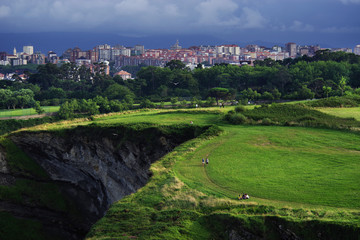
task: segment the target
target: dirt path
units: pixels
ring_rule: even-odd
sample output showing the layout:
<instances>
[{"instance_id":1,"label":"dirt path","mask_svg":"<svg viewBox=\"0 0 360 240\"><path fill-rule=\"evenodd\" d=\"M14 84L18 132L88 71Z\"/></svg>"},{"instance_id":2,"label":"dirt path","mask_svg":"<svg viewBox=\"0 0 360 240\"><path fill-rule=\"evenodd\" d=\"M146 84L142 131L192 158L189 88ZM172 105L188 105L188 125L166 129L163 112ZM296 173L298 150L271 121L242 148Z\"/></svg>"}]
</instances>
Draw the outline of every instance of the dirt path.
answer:
<instances>
[{"instance_id":1,"label":"dirt path","mask_svg":"<svg viewBox=\"0 0 360 240\"><path fill-rule=\"evenodd\" d=\"M0 117L0 120L8 120L12 119L19 120L24 120L36 118L42 118L48 116L54 116L58 113L54 112L51 112L53 113L48 113L32 115L19 116L9 117Z\"/></svg>"}]
</instances>

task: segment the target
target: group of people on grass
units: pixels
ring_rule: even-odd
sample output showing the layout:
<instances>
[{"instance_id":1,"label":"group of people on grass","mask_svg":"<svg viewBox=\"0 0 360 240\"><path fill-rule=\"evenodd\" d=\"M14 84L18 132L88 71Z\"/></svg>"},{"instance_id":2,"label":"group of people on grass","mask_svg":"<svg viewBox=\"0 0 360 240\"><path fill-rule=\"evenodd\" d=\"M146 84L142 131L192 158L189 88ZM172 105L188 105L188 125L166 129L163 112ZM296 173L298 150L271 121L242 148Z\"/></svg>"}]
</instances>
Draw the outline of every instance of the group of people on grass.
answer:
<instances>
[{"instance_id":1,"label":"group of people on grass","mask_svg":"<svg viewBox=\"0 0 360 240\"><path fill-rule=\"evenodd\" d=\"M209 164L209 160L207 157L205 161L203 157L202 160L202 164L204 167L205 163L208 164Z\"/></svg>"},{"instance_id":2,"label":"group of people on grass","mask_svg":"<svg viewBox=\"0 0 360 240\"><path fill-rule=\"evenodd\" d=\"M240 200L245 199L249 199L250 198L248 194L244 193L246 194L239 194L238 200L239 199Z\"/></svg>"},{"instance_id":3,"label":"group of people on grass","mask_svg":"<svg viewBox=\"0 0 360 240\"><path fill-rule=\"evenodd\" d=\"M246 193L242 194L239 194L238 198L239 200L248 199L250 198L248 194ZM209 160L207 157L206 160L203 158L202 159L202 164L204 167L206 163L208 166L209 162Z\"/></svg>"}]
</instances>

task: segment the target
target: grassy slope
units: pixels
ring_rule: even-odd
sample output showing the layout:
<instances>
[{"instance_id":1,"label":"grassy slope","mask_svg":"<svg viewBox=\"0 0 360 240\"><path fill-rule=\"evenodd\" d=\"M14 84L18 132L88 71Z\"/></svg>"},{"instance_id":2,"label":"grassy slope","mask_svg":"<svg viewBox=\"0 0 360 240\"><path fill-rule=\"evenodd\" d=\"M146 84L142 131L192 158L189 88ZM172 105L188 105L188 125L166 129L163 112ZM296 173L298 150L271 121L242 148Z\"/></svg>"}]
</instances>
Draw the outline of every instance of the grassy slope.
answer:
<instances>
[{"instance_id":1,"label":"grassy slope","mask_svg":"<svg viewBox=\"0 0 360 240\"><path fill-rule=\"evenodd\" d=\"M260 203L268 202L260 199L268 199L276 201L284 201L288 205L299 202L315 205L322 205L338 207L360 208L360 190L357 185L360 180L360 174L356 170L360 168L358 143L360 139L360 135L351 133L333 130L271 126L234 126L223 124L218 113L218 109L214 107L215 114L210 114L206 111L202 114L191 114L184 111L142 111L131 114L115 114L96 118L94 122L101 124L131 123L138 122L152 122L163 124L188 123L193 120L194 124L204 125L218 122L226 130L226 134L209 142L205 145L197 149L190 161L179 162L175 169L184 181L200 183L214 185L211 189L201 186L200 190L209 192L220 193L224 196L234 198L241 192L246 192L255 197L259 198ZM205 173L201 167L200 159L207 156L211 157L211 163ZM66 121L61 123L48 124L46 128L55 129L72 126ZM74 125L90 124L94 121L82 121L78 124L75 120ZM336 194L344 196L340 199L335 198ZM40 127L32 129L45 129Z\"/></svg>"},{"instance_id":2,"label":"grassy slope","mask_svg":"<svg viewBox=\"0 0 360 240\"><path fill-rule=\"evenodd\" d=\"M355 107L357 108L315 108L318 110L324 113L325 113L339 117L348 118L354 118L359 121L360 121L360 107Z\"/></svg>"},{"instance_id":3,"label":"grassy slope","mask_svg":"<svg viewBox=\"0 0 360 240\"><path fill-rule=\"evenodd\" d=\"M132 114L117 114L95 117L94 122L104 125L108 124L140 122L154 122L160 124L188 123L192 121L201 125L216 123L225 129L225 134L211 139L194 139L182 145L153 165L151 170L154 174L150 182L136 193L125 198L112 206L105 217L94 226L88 237L92 239L105 239L113 237L126 239L130 236L136 236L143 239L223 239L221 219L235 218L250 231L262 232L266 223L265 216L275 216L305 223L301 226L307 230L309 220L329 221L360 227L359 203L360 198L358 185L359 179L359 147L352 142L359 142L359 135L346 132L331 130L288 127L242 126L232 126L221 122L219 114L204 113L190 114L186 112L158 113L163 111L139 111ZM93 123L84 120L66 121L33 128L34 131L41 129L60 129ZM238 193L245 191L253 197L250 201L234 201ZM210 157L210 164L206 169L201 166L201 157ZM337 200L336 195L340 192L341 196ZM352 210L340 209L338 207L347 208Z\"/></svg>"},{"instance_id":4,"label":"grassy slope","mask_svg":"<svg viewBox=\"0 0 360 240\"><path fill-rule=\"evenodd\" d=\"M359 159L360 153L360 148L357 144L360 140L360 135L331 130L281 127L245 126L226 127L227 134L207 144L198 150L188 162L178 162L176 169L186 182L199 184L199 180L206 189L209 184L214 192L220 192L226 196L234 198L240 193L246 192L254 197L253 202L266 203L263 199L287 202L286 205L291 205L290 202L339 207L360 208L360 190L358 186L360 179L360 163ZM203 168L199 161L204 157L209 157L211 164Z\"/></svg>"}]
</instances>

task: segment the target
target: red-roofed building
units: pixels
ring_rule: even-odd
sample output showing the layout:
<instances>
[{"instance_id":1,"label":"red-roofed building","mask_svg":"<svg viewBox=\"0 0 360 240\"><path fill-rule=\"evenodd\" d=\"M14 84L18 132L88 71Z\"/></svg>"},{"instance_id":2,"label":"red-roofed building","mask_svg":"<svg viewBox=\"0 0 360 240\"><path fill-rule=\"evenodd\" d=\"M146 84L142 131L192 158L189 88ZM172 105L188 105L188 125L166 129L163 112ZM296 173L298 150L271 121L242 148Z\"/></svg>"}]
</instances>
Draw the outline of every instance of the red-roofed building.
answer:
<instances>
[{"instance_id":1,"label":"red-roofed building","mask_svg":"<svg viewBox=\"0 0 360 240\"><path fill-rule=\"evenodd\" d=\"M130 73L127 72L122 70L123 71L120 71L114 74L114 78L115 76L119 76L124 80L131 79L131 77L132 77Z\"/></svg>"}]
</instances>

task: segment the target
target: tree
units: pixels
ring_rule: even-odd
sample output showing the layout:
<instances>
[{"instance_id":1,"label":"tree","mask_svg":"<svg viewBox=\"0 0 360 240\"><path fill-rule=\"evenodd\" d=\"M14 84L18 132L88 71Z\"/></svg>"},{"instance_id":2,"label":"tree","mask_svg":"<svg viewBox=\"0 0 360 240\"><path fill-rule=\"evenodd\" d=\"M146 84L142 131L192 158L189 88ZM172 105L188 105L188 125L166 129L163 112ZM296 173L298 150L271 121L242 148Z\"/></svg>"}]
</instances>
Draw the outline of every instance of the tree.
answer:
<instances>
[{"instance_id":1,"label":"tree","mask_svg":"<svg viewBox=\"0 0 360 240\"><path fill-rule=\"evenodd\" d=\"M219 104L219 100L222 99L227 99L227 98L229 94L229 90L225 88L215 87L217 88L214 88L210 89L209 94L210 97L215 97L217 104L218 106Z\"/></svg>"},{"instance_id":2,"label":"tree","mask_svg":"<svg viewBox=\"0 0 360 240\"><path fill-rule=\"evenodd\" d=\"M108 99L107 98L106 96L105 98L101 96L96 96L93 100L99 107L100 114L101 113L109 113L111 110Z\"/></svg>"},{"instance_id":3,"label":"tree","mask_svg":"<svg viewBox=\"0 0 360 240\"><path fill-rule=\"evenodd\" d=\"M44 97L46 97L46 99L52 99L56 98L58 99L62 99L66 98L66 92L61 88L51 87L46 91L44 93Z\"/></svg>"},{"instance_id":4,"label":"tree","mask_svg":"<svg viewBox=\"0 0 360 240\"><path fill-rule=\"evenodd\" d=\"M9 105L9 100L12 96L13 94L11 90L7 89L0 89L0 107L5 108L6 106L9 110L11 105L10 103Z\"/></svg>"},{"instance_id":5,"label":"tree","mask_svg":"<svg viewBox=\"0 0 360 240\"><path fill-rule=\"evenodd\" d=\"M313 80L308 84L308 88L309 88L315 93L315 97L317 98L321 98L323 94L324 89L323 89L325 82L323 78L317 78Z\"/></svg>"},{"instance_id":6,"label":"tree","mask_svg":"<svg viewBox=\"0 0 360 240\"><path fill-rule=\"evenodd\" d=\"M42 107L41 109L40 102L38 101L36 101L33 108L34 108L37 113L40 114L44 113L45 111Z\"/></svg>"},{"instance_id":7,"label":"tree","mask_svg":"<svg viewBox=\"0 0 360 240\"><path fill-rule=\"evenodd\" d=\"M58 115L61 119L69 119L74 117L74 112L72 108L71 110L71 107L68 101L67 101L61 105L59 110Z\"/></svg>"},{"instance_id":8,"label":"tree","mask_svg":"<svg viewBox=\"0 0 360 240\"><path fill-rule=\"evenodd\" d=\"M275 100L279 100L281 96L281 94L277 88L276 88L272 90L272 95L273 95Z\"/></svg>"},{"instance_id":9,"label":"tree","mask_svg":"<svg viewBox=\"0 0 360 240\"><path fill-rule=\"evenodd\" d=\"M99 106L91 99L87 100L83 99L81 100L80 100L78 104L79 104L79 112L82 113L88 113L90 115L94 115L99 113Z\"/></svg>"},{"instance_id":10,"label":"tree","mask_svg":"<svg viewBox=\"0 0 360 240\"><path fill-rule=\"evenodd\" d=\"M178 102L178 97L175 97L171 98L171 104L174 105Z\"/></svg>"},{"instance_id":11,"label":"tree","mask_svg":"<svg viewBox=\"0 0 360 240\"><path fill-rule=\"evenodd\" d=\"M203 65L200 63L199 62L195 68L198 69L203 69Z\"/></svg>"},{"instance_id":12,"label":"tree","mask_svg":"<svg viewBox=\"0 0 360 240\"><path fill-rule=\"evenodd\" d=\"M173 60L169 61L168 63L166 63L165 67L167 67L171 69L171 70L178 69L184 69L186 65L179 60Z\"/></svg>"},{"instance_id":13,"label":"tree","mask_svg":"<svg viewBox=\"0 0 360 240\"><path fill-rule=\"evenodd\" d=\"M342 97L344 95L344 91L347 83L347 78L343 76L341 76L341 78L339 82L339 86L338 84L340 91L341 89L341 93Z\"/></svg>"},{"instance_id":14,"label":"tree","mask_svg":"<svg viewBox=\"0 0 360 240\"><path fill-rule=\"evenodd\" d=\"M18 104L18 99L14 96L10 96L12 97L8 98L7 103L9 109L9 106L12 106L13 109L15 109L17 104Z\"/></svg>"},{"instance_id":15,"label":"tree","mask_svg":"<svg viewBox=\"0 0 360 240\"><path fill-rule=\"evenodd\" d=\"M33 105L35 101L34 100L34 93L29 89L21 89L21 90L13 92L14 96L15 97L16 97L18 105L22 108L24 108L24 106L31 106Z\"/></svg>"},{"instance_id":16,"label":"tree","mask_svg":"<svg viewBox=\"0 0 360 240\"><path fill-rule=\"evenodd\" d=\"M266 100L274 100L274 96L269 92L266 91L262 94L262 98Z\"/></svg>"},{"instance_id":17,"label":"tree","mask_svg":"<svg viewBox=\"0 0 360 240\"><path fill-rule=\"evenodd\" d=\"M155 104L148 99L144 99L140 104L140 108L155 108Z\"/></svg>"},{"instance_id":18,"label":"tree","mask_svg":"<svg viewBox=\"0 0 360 240\"><path fill-rule=\"evenodd\" d=\"M324 94L325 92L327 99L329 94L332 90L332 88L328 86L323 86Z\"/></svg>"},{"instance_id":19,"label":"tree","mask_svg":"<svg viewBox=\"0 0 360 240\"><path fill-rule=\"evenodd\" d=\"M133 92L131 92L131 90L125 86L121 85L117 83L115 83L111 85L105 90L104 95L110 99L124 99L126 95L131 96L132 96L133 99L135 96Z\"/></svg>"},{"instance_id":20,"label":"tree","mask_svg":"<svg viewBox=\"0 0 360 240\"><path fill-rule=\"evenodd\" d=\"M118 100L114 100L110 101L110 107L112 112L120 112L124 110L124 105Z\"/></svg>"}]
</instances>

